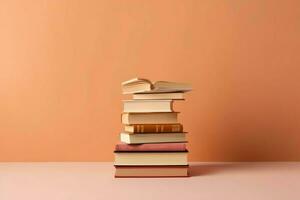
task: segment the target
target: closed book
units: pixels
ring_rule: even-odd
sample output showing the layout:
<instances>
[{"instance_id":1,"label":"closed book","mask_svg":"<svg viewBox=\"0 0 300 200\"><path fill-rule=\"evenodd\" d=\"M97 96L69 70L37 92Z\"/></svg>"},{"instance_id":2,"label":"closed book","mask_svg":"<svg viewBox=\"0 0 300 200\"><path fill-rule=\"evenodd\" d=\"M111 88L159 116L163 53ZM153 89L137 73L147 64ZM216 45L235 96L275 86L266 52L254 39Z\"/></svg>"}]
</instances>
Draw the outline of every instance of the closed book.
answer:
<instances>
[{"instance_id":1,"label":"closed book","mask_svg":"<svg viewBox=\"0 0 300 200\"><path fill-rule=\"evenodd\" d=\"M115 151L126 151L124 152L133 151L133 152L140 151L186 151L186 144L184 143L161 143L143 144L132 144L120 143L115 146Z\"/></svg>"},{"instance_id":2,"label":"closed book","mask_svg":"<svg viewBox=\"0 0 300 200\"><path fill-rule=\"evenodd\" d=\"M115 162L114 164L118 166L137 166L168 165L186 165L188 164L187 160L187 156L188 152L187 151L183 152L117 152L116 150L115 155Z\"/></svg>"},{"instance_id":3,"label":"closed book","mask_svg":"<svg viewBox=\"0 0 300 200\"><path fill-rule=\"evenodd\" d=\"M183 132L183 126L180 124L134 124L132 125L125 125L124 130L126 131L124 132L135 133L155 133L174 132Z\"/></svg>"},{"instance_id":4,"label":"closed book","mask_svg":"<svg viewBox=\"0 0 300 200\"><path fill-rule=\"evenodd\" d=\"M159 113L153 112L155 113L123 113L121 117L121 120L123 124L166 124L171 124L178 123L177 117L178 113L176 112L163 112Z\"/></svg>"},{"instance_id":5,"label":"closed book","mask_svg":"<svg viewBox=\"0 0 300 200\"><path fill-rule=\"evenodd\" d=\"M133 94L133 99L137 100L137 99L141 100L143 99L145 100L149 99L147 100L154 99L161 99L178 100L184 100L184 96L182 95L185 93L177 92L175 93L145 93L137 94Z\"/></svg>"},{"instance_id":6,"label":"closed book","mask_svg":"<svg viewBox=\"0 0 300 200\"><path fill-rule=\"evenodd\" d=\"M115 177L118 178L133 177L137 178L142 177L186 177L189 175L188 172L188 165L184 166L115 166L116 169L115 173Z\"/></svg>"},{"instance_id":7,"label":"closed book","mask_svg":"<svg viewBox=\"0 0 300 200\"><path fill-rule=\"evenodd\" d=\"M186 133L158 133L138 134L129 134L124 132L120 134L120 138L121 142L129 144L134 144L153 143L165 143L182 142L186 142Z\"/></svg>"},{"instance_id":8,"label":"closed book","mask_svg":"<svg viewBox=\"0 0 300 200\"><path fill-rule=\"evenodd\" d=\"M137 113L137 112L141 113L152 112L172 112L173 110L173 101L171 100L124 100L123 103L123 112L133 112Z\"/></svg>"}]
</instances>

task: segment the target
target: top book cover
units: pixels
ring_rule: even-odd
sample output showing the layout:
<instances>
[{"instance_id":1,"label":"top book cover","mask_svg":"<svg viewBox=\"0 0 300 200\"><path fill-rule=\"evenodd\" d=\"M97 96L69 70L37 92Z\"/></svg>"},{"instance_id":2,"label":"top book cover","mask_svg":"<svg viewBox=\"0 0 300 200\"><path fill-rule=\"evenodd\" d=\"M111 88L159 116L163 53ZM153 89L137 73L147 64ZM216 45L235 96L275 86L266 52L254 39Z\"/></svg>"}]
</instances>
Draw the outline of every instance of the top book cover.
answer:
<instances>
[{"instance_id":1,"label":"top book cover","mask_svg":"<svg viewBox=\"0 0 300 200\"><path fill-rule=\"evenodd\" d=\"M122 88L123 94L128 94L149 93L161 93L182 92L187 92L192 90L191 86L189 84L185 83L170 82L166 81L161 81L151 82L150 80L141 78L135 78L127 81L122 82Z\"/></svg>"}]
</instances>

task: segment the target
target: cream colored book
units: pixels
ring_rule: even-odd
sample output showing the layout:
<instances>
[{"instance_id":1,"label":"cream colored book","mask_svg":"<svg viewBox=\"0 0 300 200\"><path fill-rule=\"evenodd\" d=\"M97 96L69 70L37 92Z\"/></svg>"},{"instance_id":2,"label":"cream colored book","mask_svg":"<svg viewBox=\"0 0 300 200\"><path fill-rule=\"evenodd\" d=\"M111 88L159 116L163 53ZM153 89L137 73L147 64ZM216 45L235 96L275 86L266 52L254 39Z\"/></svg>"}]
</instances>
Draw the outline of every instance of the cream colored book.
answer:
<instances>
[{"instance_id":1,"label":"cream colored book","mask_svg":"<svg viewBox=\"0 0 300 200\"><path fill-rule=\"evenodd\" d=\"M159 143L178 142L186 142L186 133L156 133L138 134L133 134L124 132L120 134L120 141L129 144L136 144L155 143Z\"/></svg>"},{"instance_id":2,"label":"cream colored book","mask_svg":"<svg viewBox=\"0 0 300 200\"><path fill-rule=\"evenodd\" d=\"M186 165L188 164L187 160L187 156L188 152L115 152L115 162L114 164L118 166L127 166L136 165L134 166L141 165L145 166L148 165Z\"/></svg>"},{"instance_id":3,"label":"cream colored book","mask_svg":"<svg viewBox=\"0 0 300 200\"><path fill-rule=\"evenodd\" d=\"M135 113L139 112L143 113L150 112L172 112L173 110L173 101L171 100L124 100L123 103L123 112L135 112Z\"/></svg>"},{"instance_id":4,"label":"cream colored book","mask_svg":"<svg viewBox=\"0 0 300 200\"><path fill-rule=\"evenodd\" d=\"M176 112L164 112L160 113L123 113L121 119L122 123L125 124L171 124L178 123L177 117L178 113Z\"/></svg>"},{"instance_id":5,"label":"cream colored book","mask_svg":"<svg viewBox=\"0 0 300 200\"><path fill-rule=\"evenodd\" d=\"M133 94L133 99L138 100L153 100L157 99L158 100L162 99L169 100L184 100L184 93L180 92L175 92L177 93L147 93Z\"/></svg>"},{"instance_id":6,"label":"cream colored book","mask_svg":"<svg viewBox=\"0 0 300 200\"><path fill-rule=\"evenodd\" d=\"M191 90L193 90L192 89L190 85L186 83L171 82L165 81L157 81L152 83L150 80L141 78L135 78L127 81L122 82L122 86L123 94L145 93L155 93L176 92L187 92Z\"/></svg>"}]
</instances>

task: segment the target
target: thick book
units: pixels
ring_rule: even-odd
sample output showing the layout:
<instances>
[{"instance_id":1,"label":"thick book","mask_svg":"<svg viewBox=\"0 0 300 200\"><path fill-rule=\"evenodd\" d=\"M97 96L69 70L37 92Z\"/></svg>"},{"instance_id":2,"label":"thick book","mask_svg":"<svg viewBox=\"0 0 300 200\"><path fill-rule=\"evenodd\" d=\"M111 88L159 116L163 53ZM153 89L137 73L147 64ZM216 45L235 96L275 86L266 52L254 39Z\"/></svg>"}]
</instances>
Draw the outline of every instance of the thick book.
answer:
<instances>
[{"instance_id":1,"label":"thick book","mask_svg":"<svg viewBox=\"0 0 300 200\"><path fill-rule=\"evenodd\" d=\"M164 113L123 113L121 117L121 120L123 124L166 124L171 124L178 123L177 117L178 113L176 112L166 112Z\"/></svg>"},{"instance_id":2,"label":"thick book","mask_svg":"<svg viewBox=\"0 0 300 200\"><path fill-rule=\"evenodd\" d=\"M180 92L175 92L177 93L145 93L133 94L133 99L138 100L144 100L148 99L149 100L153 100L157 99L158 100L162 99L171 100L184 100L184 93Z\"/></svg>"},{"instance_id":3,"label":"thick book","mask_svg":"<svg viewBox=\"0 0 300 200\"><path fill-rule=\"evenodd\" d=\"M116 170L115 173L115 177L118 178L133 177L131 178L148 177L185 177L189 176L188 170L189 166L188 165L186 166L115 166Z\"/></svg>"},{"instance_id":4,"label":"thick book","mask_svg":"<svg viewBox=\"0 0 300 200\"><path fill-rule=\"evenodd\" d=\"M186 151L186 144L184 143L163 143L137 144L132 144L120 143L115 146L115 151L123 151L127 152L131 151L135 152L140 151L159 151L157 152L162 151Z\"/></svg>"},{"instance_id":5,"label":"thick book","mask_svg":"<svg viewBox=\"0 0 300 200\"><path fill-rule=\"evenodd\" d=\"M145 93L155 93L174 92L186 92L191 90L192 89L190 85L185 83L181 83L164 81L157 81L152 83L150 80L141 78L136 78L123 82L122 81L122 86L123 94Z\"/></svg>"},{"instance_id":6,"label":"thick book","mask_svg":"<svg viewBox=\"0 0 300 200\"><path fill-rule=\"evenodd\" d=\"M120 138L121 142L129 144L134 144L153 143L165 143L182 142L186 142L186 133L158 133L138 134L130 134L128 133L124 132L120 134Z\"/></svg>"},{"instance_id":7,"label":"thick book","mask_svg":"<svg viewBox=\"0 0 300 200\"><path fill-rule=\"evenodd\" d=\"M161 132L162 133L179 132L183 132L183 128L182 124L176 123L178 124L139 124L125 125L124 128L125 132L132 133L157 133Z\"/></svg>"},{"instance_id":8,"label":"thick book","mask_svg":"<svg viewBox=\"0 0 300 200\"><path fill-rule=\"evenodd\" d=\"M187 156L188 152L184 152L115 152L115 162L114 164L118 166L138 166L143 165L141 166L166 165L188 165Z\"/></svg>"},{"instance_id":9,"label":"thick book","mask_svg":"<svg viewBox=\"0 0 300 200\"><path fill-rule=\"evenodd\" d=\"M133 112L137 113L156 112L173 112L173 101L171 100L124 100L123 103L123 112L129 112L127 113Z\"/></svg>"}]
</instances>

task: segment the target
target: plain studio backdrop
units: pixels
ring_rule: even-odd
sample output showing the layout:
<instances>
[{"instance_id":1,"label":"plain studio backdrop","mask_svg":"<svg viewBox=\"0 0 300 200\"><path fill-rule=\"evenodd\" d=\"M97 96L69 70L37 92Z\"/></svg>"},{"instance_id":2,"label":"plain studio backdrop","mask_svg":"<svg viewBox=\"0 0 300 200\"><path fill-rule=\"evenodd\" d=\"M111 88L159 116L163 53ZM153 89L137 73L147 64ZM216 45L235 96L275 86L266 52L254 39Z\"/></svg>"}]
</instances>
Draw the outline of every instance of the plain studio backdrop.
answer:
<instances>
[{"instance_id":1,"label":"plain studio backdrop","mask_svg":"<svg viewBox=\"0 0 300 200\"><path fill-rule=\"evenodd\" d=\"M112 161L114 146L122 129L120 118L122 107L121 82L134 77L144 77L153 80L165 80L191 83L194 90L186 95L186 101L175 103L175 109L181 111L180 120L184 125L184 129L189 132L188 138L191 161L291 161L300 160L300 22L300 1L254 0L250 1L228 0L180 1L171 0L157 1L135 0L124 1L110 0L0 0L0 161Z\"/></svg>"}]
</instances>

